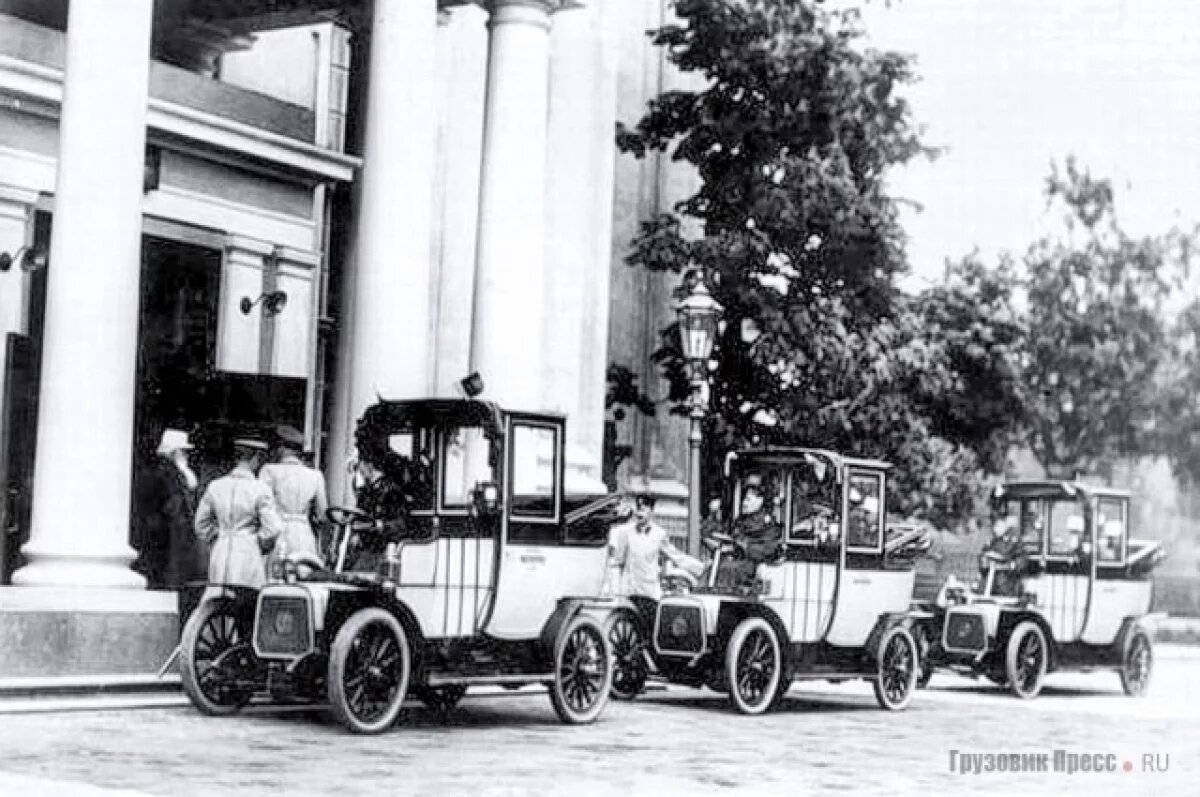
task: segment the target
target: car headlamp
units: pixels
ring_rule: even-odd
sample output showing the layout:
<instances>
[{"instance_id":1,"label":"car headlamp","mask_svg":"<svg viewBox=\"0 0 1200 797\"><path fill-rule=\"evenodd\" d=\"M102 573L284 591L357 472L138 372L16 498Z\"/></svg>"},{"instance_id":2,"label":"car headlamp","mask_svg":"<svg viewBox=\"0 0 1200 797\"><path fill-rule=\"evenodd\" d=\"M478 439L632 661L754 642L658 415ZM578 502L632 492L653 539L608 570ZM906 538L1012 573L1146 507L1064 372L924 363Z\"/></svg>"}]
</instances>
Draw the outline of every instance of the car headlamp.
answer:
<instances>
[{"instance_id":1,"label":"car headlamp","mask_svg":"<svg viewBox=\"0 0 1200 797\"><path fill-rule=\"evenodd\" d=\"M689 630L689 624L686 618L682 616L677 616L670 622L669 631L673 637L682 637L687 635Z\"/></svg>"}]
</instances>

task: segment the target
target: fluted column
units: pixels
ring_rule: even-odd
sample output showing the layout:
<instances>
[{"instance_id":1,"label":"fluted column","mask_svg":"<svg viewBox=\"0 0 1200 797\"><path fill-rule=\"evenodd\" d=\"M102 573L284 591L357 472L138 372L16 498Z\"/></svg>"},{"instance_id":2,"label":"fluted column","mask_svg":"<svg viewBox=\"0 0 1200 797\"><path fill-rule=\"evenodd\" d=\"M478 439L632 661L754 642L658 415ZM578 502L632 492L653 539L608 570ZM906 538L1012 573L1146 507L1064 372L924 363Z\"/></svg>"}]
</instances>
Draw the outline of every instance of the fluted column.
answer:
<instances>
[{"instance_id":1,"label":"fluted column","mask_svg":"<svg viewBox=\"0 0 1200 797\"><path fill-rule=\"evenodd\" d=\"M435 214L434 231L439 269L439 284L436 292L437 334L433 363L435 392L440 396L457 396L457 382L469 373L479 213L480 181L488 52L487 13L476 5L470 4L445 10L438 44L444 48L438 62L445 65L441 137L439 144L439 202Z\"/></svg>"},{"instance_id":2,"label":"fluted column","mask_svg":"<svg viewBox=\"0 0 1200 797\"><path fill-rule=\"evenodd\" d=\"M339 382L332 425L329 473L334 500L346 498L343 462L353 451L353 426L363 410L379 397L394 399L425 397L431 388L429 371L431 223L435 154L434 47L437 23L437 0L375 0L372 11L362 154L364 162L357 188L352 237L346 257L341 327Z\"/></svg>"},{"instance_id":3,"label":"fluted column","mask_svg":"<svg viewBox=\"0 0 1200 797\"><path fill-rule=\"evenodd\" d=\"M127 568L135 556L128 540L139 303L142 190L153 0L72 0L69 6L55 204L46 302L31 540L22 550L31 562L13 576L17 585L143 587L144 579Z\"/></svg>"},{"instance_id":4,"label":"fluted column","mask_svg":"<svg viewBox=\"0 0 1200 797\"><path fill-rule=\"evenodd\" d=\"M568 415L567 464L568 490L575 492L604 492L601 474L604 380L596 384L593 371L603 371L607 360L606 346L598 350L593 343L597 325L607 340L607 289L611 231L615 101L615 81L607 69L604 11L596 1L556 12L552 19L550 67L550 95L547 173L547 268L543 319L546 355L542 370L546 408Z\"/></svg>"},{"instance_id":5,"label":"fluted column","mask_svg":"<svg viewBox=\"0 0 1200 797\"><path fill-rule=\"evenodd\" d=\"M538 0L493 0L492 9L480 209L480 219L472 343L472 368L480 372L486 384L485 396L512 408L539 409L543 399L541 388L543 345L541 316L544 306L546 158L550 9L557 4Z\"/></svg>"}]
</instances>

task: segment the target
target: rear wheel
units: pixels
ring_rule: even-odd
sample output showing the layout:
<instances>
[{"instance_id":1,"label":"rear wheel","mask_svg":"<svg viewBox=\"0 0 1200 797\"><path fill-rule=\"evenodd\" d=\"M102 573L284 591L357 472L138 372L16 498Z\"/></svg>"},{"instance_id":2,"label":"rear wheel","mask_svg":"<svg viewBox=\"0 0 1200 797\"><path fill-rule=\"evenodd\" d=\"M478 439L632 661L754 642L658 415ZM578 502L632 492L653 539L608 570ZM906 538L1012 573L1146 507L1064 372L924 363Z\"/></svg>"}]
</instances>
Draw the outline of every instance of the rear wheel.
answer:
<instances>
[{"instance_id":1,"label":"rear wheel","mask_svg":"<svg viewBox=\"0 0 1200 797\"><path fill-rule=\"evenodd\" d=\"M234 715L249 702L254 691L252 684L258 665L250 644L250 630L245 619L229 601L211 600L201 604L188 619L181 636L180 649L181 680L185 692L197 709L210 716Z\"/></svg>"},{"instance_id":2,"label":"rear wheel","mask_svg":"<svg viewBox=\"0 0 1200 797\"><path fill-rule=\"evenodd\" d=\"M894 626L885 632L880 644L877 659L877 676L873 683L876 699L882 708L893 711L902 710L910 701L920 675L920 659L917 646L911 634L903 626Z\"/></svg>"},{"instance_id":3,"label":"rear wheel","mask_svg":"<svg viewBox=\"0 0 1200 797\"><path fill-rule=\"evenodd\" d=\"M1040 627L1034 622L1027 620L1019 623L1010 635L1006 648L1005 674L1009 689L1015 695L1023 699L1033 699L1040 693L1048 667L1048 647L1046 638Z\"/></svg>"},{"instance_id":4,"label":"rear wheel","mask_svg":"<svg viewBox=\"0 0 1200 797\"><path fill-rule=\"evenodd\" d=\"M406 633L398 620L384 609L368 608L356 612L338 631L331 650L328 691L332 710L339 722L354 733L375 734L389 729L398 718L407 691L411 670L410 650Z\"/></svg>"},{"instance_id":5,"label":"rear wheel","mask_svg":"<svg viewBox=\"0 0 1200 797\"><path fill-rule=\"evenodd\" d=\"M1126 695L1134 697L1144 696L1151 677L1153 665L1153 655L1151 642L1147 633L1141 629L1136 629L1126 644L1121 665L1120 676L1123 689Z\"/></svg>"},{"instance_id":6,"label":"rear wheel","mask_svg":"<svg viewBox=\"0 0 1200 797\"><path fill-rule=\"evenodd\" d=\"M770 624L762 618L755 617L743 620L736 628L728 645L726 660L726 678L732 703L739 712L752 715L761 714L768 710L775 701L781 686L783 663L778 637Z\"/></svg>"},{"instance_id":7,"label":"rear wheel","mask_svg":"<svg viewBox=\"0 0 1200 797\"><path fill-rule=\"evenodd\" d=\"M593 722L606 705L612 685L613 675L612 659L604 630L596 621L586 615L576 615L561 631L556 642L554 659L555 677L550 686L550 695L553 707L561 720L568 724L583 724Z\"/></svg>"},{"instance_id":8,"label":"rear wheel","mask_svg":"<svg viewBox=\"0 0 1200 797\"><path fill-rule=\"evenodd\" d=\"M630 611L618 611L612 616L607 625L607 636L613 659L612 687L611 692L612 697L619 700L632 700L643 691L648 675L645 657L646 638L639 618Z\"/></svg>"}]
</instances>

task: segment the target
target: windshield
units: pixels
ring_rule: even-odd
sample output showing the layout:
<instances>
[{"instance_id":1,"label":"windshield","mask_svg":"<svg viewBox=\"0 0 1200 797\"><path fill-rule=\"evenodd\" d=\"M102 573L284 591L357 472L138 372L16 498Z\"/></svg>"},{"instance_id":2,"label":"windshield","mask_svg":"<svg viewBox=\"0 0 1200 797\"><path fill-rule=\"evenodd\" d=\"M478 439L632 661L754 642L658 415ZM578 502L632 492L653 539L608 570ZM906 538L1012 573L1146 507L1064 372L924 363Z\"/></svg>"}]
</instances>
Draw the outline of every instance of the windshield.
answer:
<instances>
[{"instance_id":1,"label":"windshield","mask_svg":"<svg viewBox=\"0 0 1200 797\"><path fill-rule=\"evenodd\" d=\"M763 513L773 523L781 523L786 497L786 471L778 466L748 468L739 478L733 511L734 518Z\"/></svg>"},{"instance_id":2,"label":"windshield","mask_svg":"<svg viewBox=\"0 0 1200 797\"><path fill-rule=\"evenodd\" d=\"M837 539L841 520L841 504L834 465L823 457L813 454L806 454L803 460L793 465L791 471L792 506L789 527L789 537L801 541L811 541L823 538Z\"/></svg>"},{"instance_id":3,"label":"windshield","mask_svg":"<svg viewBox=\"0 0 1200 797\"><path fill-rule=\"evenodd\" d=\"M490 443L482 427L465 427L456 429L448 429L443 433L442 458L442 506L446 508L463 508L469 505L472 492L480 482L495 482L494 468L491 464Z\"/></svg>"}]
</instances>

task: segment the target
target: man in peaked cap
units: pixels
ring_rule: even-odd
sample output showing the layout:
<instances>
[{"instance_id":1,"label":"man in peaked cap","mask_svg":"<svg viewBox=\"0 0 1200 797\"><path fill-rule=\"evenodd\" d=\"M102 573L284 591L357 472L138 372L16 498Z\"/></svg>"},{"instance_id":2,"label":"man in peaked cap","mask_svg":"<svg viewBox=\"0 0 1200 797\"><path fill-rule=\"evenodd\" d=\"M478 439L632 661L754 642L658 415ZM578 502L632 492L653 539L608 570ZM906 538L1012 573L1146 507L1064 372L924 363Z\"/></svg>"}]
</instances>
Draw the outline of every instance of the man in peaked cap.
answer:
<instances>
[{"instance_id":1,"label":"man in peaked cap","mask_svg":"<svg viewBox=\"0 0 1200 797\"><path fill-rule=\"evenodd\" d=\"M283 529L270 487L255 477L269 450L265 442L251 438L234 439L235 466L228 474L213 481L200 501L194 524L196 535L211 547L207 579L211 584L236 585L257 588L262 586L266 578L264 556Z\"/></svg>"},{"instance_id":2,"label":"man in peaked cap","mask_svg":"<svg viewBox=\"0 0 1200 797\"><path fill-rule=\"evenodd\" d=\"M731 530L737 550L735 554L722 556L715 583L720 587L738 590L747 588L754 583L758 565L773 558L778 551L781 541L781 528L766 509L767 494L762 474L752 473L743 478L740 513Z\"/></svg>"}]
</instances>

